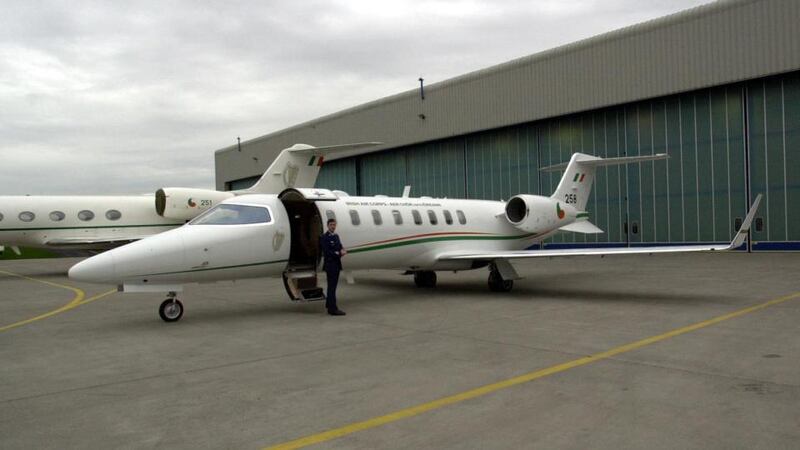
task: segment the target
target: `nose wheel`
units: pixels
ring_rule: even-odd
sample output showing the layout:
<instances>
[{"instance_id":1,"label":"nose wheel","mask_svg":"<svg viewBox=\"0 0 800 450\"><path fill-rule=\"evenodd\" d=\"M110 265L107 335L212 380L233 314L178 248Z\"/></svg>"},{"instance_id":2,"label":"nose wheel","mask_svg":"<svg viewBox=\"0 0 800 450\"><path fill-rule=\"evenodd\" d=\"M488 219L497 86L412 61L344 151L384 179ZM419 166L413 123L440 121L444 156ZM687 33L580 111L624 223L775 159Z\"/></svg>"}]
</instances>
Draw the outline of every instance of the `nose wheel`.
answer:
<instances>
[{"instance_id":1,"label":"nose wheel","mask_svg":"<svg viewBox=\"0 0 800 450\"><path fill-rule=\"evenodd\" d=\"M184 310L182 303L177 298L175 292L171 292L166 300L162 302L159 308L159 317L166 322L176 322L182 317Z\"/></svg>"}]
</instances>

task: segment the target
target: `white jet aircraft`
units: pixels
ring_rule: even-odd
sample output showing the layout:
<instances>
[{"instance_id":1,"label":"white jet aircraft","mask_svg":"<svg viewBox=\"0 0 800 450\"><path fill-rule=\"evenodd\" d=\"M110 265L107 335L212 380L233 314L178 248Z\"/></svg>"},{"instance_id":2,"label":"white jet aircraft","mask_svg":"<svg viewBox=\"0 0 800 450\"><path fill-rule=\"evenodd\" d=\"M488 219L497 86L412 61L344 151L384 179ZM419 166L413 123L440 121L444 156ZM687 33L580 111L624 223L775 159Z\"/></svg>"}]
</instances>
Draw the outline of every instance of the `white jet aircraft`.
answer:
<instances>
[{"instance_id":1,"label":"white jet aircraft","mask_svg":"<svg viewBox=\"0 0 800 450\"><path fill-rule=\"evenodd\" d=\"M277 194L289 187L310 187L314 185L325 155L357 149L379 144L374 142L321 147L299 144L283 150L256 184L247 189L229 192L188 188L161 188L154 195L128 196L0 196L0 252L7 246L20 255L19 247L43 248L62 253L96 253L180 226L224 200L238 195L261 194Z\"/></svg>"},{"instance_id":2,"label":"white jet aircraft","mask_svg":"<svg viewBox=\"0 0 800 450\"><path fill-rule=\"evenodd\" d=\"M588 220L589 213L584 211L597 167L665 159L665 154L605 159L575 152L568 163L547 168L565 172L554 194L550 197L522 194L503 202L496 201L418 198L400 197L353 197L323 189L290 188L277 195L244 195L228 199L181 227L107 252L78 263L69 270L69 278L78 281L117 284L123 292L169 292L159 309L160 318L168 322L180 320L185 308L176 296L184 284L261 277L282 277L289 297L294 301L322 300L324 296L317 282L320 254L318 240L327 218L336 218L341 239L348 251L343 260L345 270L393 269L413 273L417 286L431 287L436 285L436 271L457 271L489 267L488 285L491 291L510 291L518 275L509 261L514 259L545 257L721 251L735 249L743 244L760 200L758 196L731 243L727 245L694 245L658 247L525 250L557 232L598 233L602 232Z\"/></svg>"}]
</instances>

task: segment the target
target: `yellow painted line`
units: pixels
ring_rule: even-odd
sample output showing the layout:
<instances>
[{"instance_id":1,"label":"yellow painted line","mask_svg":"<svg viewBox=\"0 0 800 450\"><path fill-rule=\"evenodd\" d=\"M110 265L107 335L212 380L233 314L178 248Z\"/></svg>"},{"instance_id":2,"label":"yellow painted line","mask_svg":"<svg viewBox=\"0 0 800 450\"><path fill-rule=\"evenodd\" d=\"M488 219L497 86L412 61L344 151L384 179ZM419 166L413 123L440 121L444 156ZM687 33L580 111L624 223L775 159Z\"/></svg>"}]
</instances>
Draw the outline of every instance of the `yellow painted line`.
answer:
<instances>
[{"instance_id":1,"label":"yellow painted line","mask_svg":"<svg viewBox=\"0 0 800 450\"><path fill-rule=\"evenodd\" d=\"M415 406L403 409L381 416L354 423L283 443L263 448L266 450L287 449L296 449L324 442L414 416L450 405L472 399L525 383L628 352L684 334L757 311L792 299L800 297L800 292L791 294L694 324L640 340L605 351L556 365L498 382Z\"/></svg>"},{"instance_id":2,"label":"yellow painted line","mask_svg":"<svg viewBox=\"0 0 800 450\"><path fill-rule=\"evenodd\" d=\"M74 295L73 299L68 303L56 309L40 315L4 326L0 326L0 332L2 332L15 328L56 315L75 308L79 306L105 297L117 291L111 290L91 297L86 300L84 291L78 288L71 286L30 277L6 271L0 270L0 274L3 274L36 282L47 285L72 291Z\"/></svg>"}]
</instances>

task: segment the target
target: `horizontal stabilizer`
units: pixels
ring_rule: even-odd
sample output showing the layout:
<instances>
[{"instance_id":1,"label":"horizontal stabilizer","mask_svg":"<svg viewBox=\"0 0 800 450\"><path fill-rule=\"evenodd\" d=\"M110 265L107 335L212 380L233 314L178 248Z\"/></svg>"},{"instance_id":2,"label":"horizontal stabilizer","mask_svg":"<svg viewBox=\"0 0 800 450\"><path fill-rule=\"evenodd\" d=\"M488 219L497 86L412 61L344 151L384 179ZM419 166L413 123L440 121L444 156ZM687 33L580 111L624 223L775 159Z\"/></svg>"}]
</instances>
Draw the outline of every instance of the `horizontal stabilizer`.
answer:
<instances>
[{"instance_id":1,"label":"horizontal stabilizer","mask_svg":"<svg viewBox=\"0 0 800 450\"><path fill-rule=\"evenodd\" d=\"M341 152L356 150L377 146L383 144L382 142L361 142L359 143L355 143L334 145L315 147L302 144L297 144L294 146L287 149L289 152L301 154L313 155L332 155Z\"/></svg>"},{"instance_id":2,"label":"horizontal stabilizer","mask_svg":"<svg viewBox=\"0 0 800 450\"><path fill-rule=\"evenodd\" d=\"M559 230L585 234L599 234L604 232L589 221L577 221L563 227L559 228Z\"/></svg>"},{"instance_id":3,"label":"horizontal stabilizer","mask_svg":"<svg viewBox=\"0 0 800 450\"><path fill-rule=\"evenodd\" d=\"M578 160L579 164L588 167L597 167L615 165L620 165L633 163L668 159L670 155L663 153L658 154L624 157L604 158L592 157L588 155L582 155L583 157ZM569 162L562 163L541 168L540 171L549 172L564 170L568 166Z\"/></svg>"}]
</instances>

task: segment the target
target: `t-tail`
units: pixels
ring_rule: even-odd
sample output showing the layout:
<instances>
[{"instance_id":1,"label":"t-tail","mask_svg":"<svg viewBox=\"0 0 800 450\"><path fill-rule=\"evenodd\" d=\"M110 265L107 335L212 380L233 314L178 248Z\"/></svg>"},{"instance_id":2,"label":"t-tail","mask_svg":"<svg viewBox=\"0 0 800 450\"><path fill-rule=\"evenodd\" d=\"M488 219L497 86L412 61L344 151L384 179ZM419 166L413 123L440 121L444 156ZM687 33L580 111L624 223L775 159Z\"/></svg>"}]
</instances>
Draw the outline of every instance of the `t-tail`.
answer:
<instances>
[{"instance_id":1,"label":"t-tail","mask_svg":"<svg viewBox=\"0 0 800 450\"><path fill-rule=\"evenodd\" d=\"M261 177L252 187L236 192L237 195L246 194L262 194L266 193L277 194L288 188L296 187L309 188L314 187L317 178L326 156L339 155L352 151L379 145L382 142L363 142L358 143L318 147L305 144L296 144L282 151Z\"/></svg>"},{"instance_id":2,"label":"t-tail","mask_svg":"<svg viewBox=\"0 0 800 450\"><path fill-rule=\"evenodd\" d=\"M670 158L668 154L659 154L625 157L605 158L579 153L574 153L569 162L546 167L540 170L545 171L553 171L566 170L551 198L569 204L579 211L584 211L590 194L597 167L645 162Z\"/></svg>"},{"instance_id":3,"label":"t-tail","mask_svg":"<svg viewBox=\"0 0 800 450\"><path fill-rule=\"evenodd\" d=\"M570 205L578 211L578 218L588 218L588 214L584 213L591 191L597 167L635 163L660 160L669 158L668 154L659 154L623 157L605 158L579 153L574 153L569 162L546 167L540 170L545 171L555 171L564 170L564 173L554 193L551 195L551 199ZM567 231L583 233L598 233L602 231L591 223L584 220L561 228Z\"/></svg>"}]
</instances>

